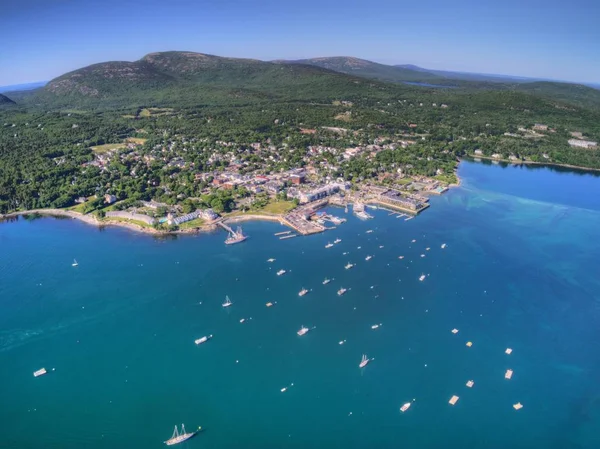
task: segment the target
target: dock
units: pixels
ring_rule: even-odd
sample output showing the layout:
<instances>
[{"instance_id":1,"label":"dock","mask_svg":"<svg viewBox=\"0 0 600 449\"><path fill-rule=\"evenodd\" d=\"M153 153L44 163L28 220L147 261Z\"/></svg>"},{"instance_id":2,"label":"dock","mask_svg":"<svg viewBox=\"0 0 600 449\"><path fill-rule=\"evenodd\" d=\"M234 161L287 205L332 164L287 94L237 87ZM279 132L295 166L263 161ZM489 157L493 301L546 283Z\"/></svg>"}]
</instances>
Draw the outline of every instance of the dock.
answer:
<instances>
[{"instance_id":1,"label":"dock","mask_svg":"<svg viewBox=\"0 0 600 449\"><path fill-rule=\"evenodd\" d=\"M280 232L273 234L276 236L280 236L289 234L293 231L289 231L290 230L286 231Z\"/></svg>"},{"instance_id":2,"label":"dock","mask_svg":"<svg viewBox=\"0 0 600 449\"><path fill-rule=\"evenodd\" d=\"M280 240L290 239L291 238L297 237L297 234L291 234L287 235L279 237Z\"/></svg>"},{"instance_id":3,"label":"dock","mask_svg":"<svg viewBox=\"0 0 600 449\"><path fill-rule=\"evenodd\" d=\"M233 229L227 225L225 224L221 221L215 223L220 226L228 232L232 234L234 234L235 233Z\"/></svg>"}]
</instances>

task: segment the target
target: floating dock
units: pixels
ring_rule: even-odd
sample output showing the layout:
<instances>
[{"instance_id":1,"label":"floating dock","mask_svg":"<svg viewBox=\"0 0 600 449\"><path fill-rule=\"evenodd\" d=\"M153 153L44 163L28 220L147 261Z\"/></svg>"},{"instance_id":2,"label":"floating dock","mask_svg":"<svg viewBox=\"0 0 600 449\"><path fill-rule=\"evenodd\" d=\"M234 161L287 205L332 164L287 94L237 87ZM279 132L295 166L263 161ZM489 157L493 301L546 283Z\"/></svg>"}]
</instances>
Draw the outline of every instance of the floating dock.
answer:
<instances>
[{"instance_id":1,"label":"floating dock","mask_svg":"<svg viewBox=\"0 0 600 449\"><path fill-rule=\"evenodd\" d=\"M297 237L297 234L289 234L291 235L286 235L279 238L281 240L289 239L292 238Z\"/></svg>"},{"instance_id":2,"label":"floating dock","mask_svg":"<svg viewBox=\"0 0 600 449\"><path fill-rule=\"evenodd\" d=\"M289 234L293 231L289 231L290 230L286 231L280 232L273 234L276 236L280 236Z\"/></svg>"}]
</instances>

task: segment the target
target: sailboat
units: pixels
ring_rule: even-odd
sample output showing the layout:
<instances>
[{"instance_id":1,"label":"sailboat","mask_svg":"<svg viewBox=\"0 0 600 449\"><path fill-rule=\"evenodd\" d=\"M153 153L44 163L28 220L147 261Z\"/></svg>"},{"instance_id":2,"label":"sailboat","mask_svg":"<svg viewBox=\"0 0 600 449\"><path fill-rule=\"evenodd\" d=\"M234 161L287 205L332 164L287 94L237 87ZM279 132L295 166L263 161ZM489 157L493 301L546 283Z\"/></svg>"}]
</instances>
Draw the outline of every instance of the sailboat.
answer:
<instances>
[{"instance_id":1,"label":"sailboat","mask_svg":"<svg viewBox=\"0 0 600 449\"><path fill-rule=\"evenodd\" d=\"M245 236L241 227L238 227L236 231L235 232L231 231L229 234L228 238L225 240L225 244L229 245L239 243L244 241L249 237Z\"/></svg>"},{"instance_id":2,"label":"sailboat","mask_svg":"<svg viewBox=\"0 0 600 449\"><path fill-rule=\"evenodd\" d=\"M227 295L224 303L222 303L222 307L227 308L225 307L230 307L233 303L231 301Z\"/></svg>"},{"instance_id":3,"label":"sailboat","mask_svg":"<svg viewBox=\"0 0 600 449\"><path fill-rule=\"evenodd\" d=\"M173 445L178 444L187 440L191 438L197 434L201 430L200 426L197 431L193 432L187 433L183 424L182 425L180 433L178 430L176 425L172 437L164 442L167 445Z\"/></svg>"},{"instance_id":4,"label":"sailboat","mask_svg":"<svg viewBox=\"0 0 600 449\"><path fill-rule=\"evenodd\" d=\"M75 258L74 261L72 264L73 267L77 267L78 265L78 263Z\"/></svg>"},{"instance_id":5,"label":"sailboat","mask_svg":"<svg viewBox=\"0 0 600 449\"><path fill-rule=\"evenodd\" d=\"M362 357L361 361L359 365L359 368L363 368L371 361L368 357L367 359L367 355L363 354Z\"/></svg>"}]
</instances>

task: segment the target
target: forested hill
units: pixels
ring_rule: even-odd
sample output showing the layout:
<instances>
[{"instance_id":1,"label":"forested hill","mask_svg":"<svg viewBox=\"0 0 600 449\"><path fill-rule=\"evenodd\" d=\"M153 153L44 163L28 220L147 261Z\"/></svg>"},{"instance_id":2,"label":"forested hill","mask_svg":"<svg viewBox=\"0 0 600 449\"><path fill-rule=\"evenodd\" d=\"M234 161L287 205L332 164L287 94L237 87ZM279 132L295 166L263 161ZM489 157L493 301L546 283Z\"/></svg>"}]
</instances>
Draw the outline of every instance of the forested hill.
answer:
<instances>
[{"instance_id":1,"label":"forested hill","mask_svg":"<svg viewBox=\"0 0 600 449\"><path fill-rule=\"evenodd\" d=\"M96 64L68 73L50 81L45 87L34 95L24 99L30 104L40 104L52 107L108 108L143 104L166 105L185 105L246 104L261 101L286 100L319 101L342 97L349 98L366 95L383 98L387 92L395 90L395 86L350 76L318 67L295 64L280 64L249 59L227 58L191 52L164 52L149 54L135 62L109 62Z\"/></svg>"},{"instance_id":2,"label":"forested hill","mask_svg":"<svg viewBox=\"0 0 600 449\"><path fill-rule=\"evenodd\" d=\"M16 104L15 103L15 102L6 96L1 94L0 95L0 107L8 106Z\"/></svg>"}]
</instances>

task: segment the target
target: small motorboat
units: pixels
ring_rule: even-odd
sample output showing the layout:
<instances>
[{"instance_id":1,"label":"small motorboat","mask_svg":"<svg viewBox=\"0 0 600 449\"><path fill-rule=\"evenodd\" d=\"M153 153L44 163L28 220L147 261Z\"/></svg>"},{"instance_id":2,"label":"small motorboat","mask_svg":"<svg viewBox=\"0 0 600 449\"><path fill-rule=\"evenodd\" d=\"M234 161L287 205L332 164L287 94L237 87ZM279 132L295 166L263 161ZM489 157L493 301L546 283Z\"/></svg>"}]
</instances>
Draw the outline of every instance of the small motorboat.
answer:
<instances>
[{"instance_id":1,"label":"small motorboat","mask_svg":"<svg viewBox=\"0 0 600 449\"><path fill-rule=\"evenodd\" d=\"M195 344L198 345L202 344L206 342L214 336L212 335L208 335L210 336L204 336L200 338L195 340Z\"/></svg>"}]
</instances>

